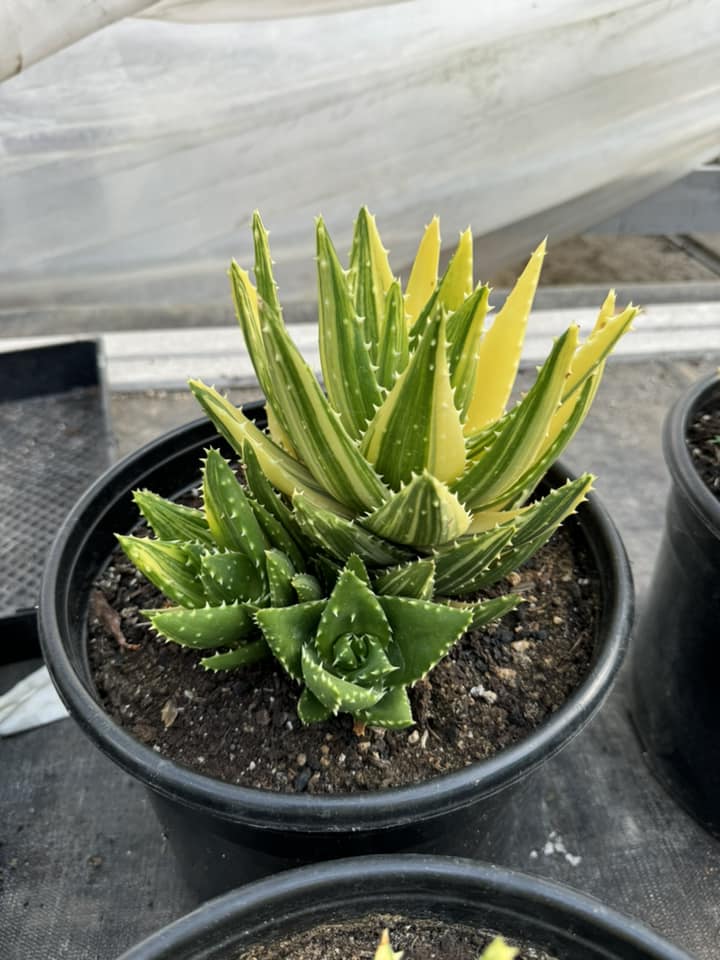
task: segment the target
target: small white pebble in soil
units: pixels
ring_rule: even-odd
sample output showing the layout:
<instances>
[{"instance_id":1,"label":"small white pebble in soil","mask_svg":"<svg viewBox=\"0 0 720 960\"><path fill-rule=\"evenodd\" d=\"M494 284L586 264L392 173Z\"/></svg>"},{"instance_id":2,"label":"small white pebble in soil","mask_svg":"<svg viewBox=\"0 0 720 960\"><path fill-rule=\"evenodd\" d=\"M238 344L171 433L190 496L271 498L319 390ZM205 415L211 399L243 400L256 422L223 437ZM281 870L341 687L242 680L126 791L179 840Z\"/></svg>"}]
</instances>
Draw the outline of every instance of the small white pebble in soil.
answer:
<instances>
[{"instance_id":1,"label":"small white pebble in soil","mask_svg":"<svg viewBox=\"0 0 720 960\"><path fill-rule=\"evenodd\" d=\"M533 860L537 859L539 855L537 850L533 849L532 851L531 849L529 856L531 860Z\"/></svg>"},{"instance_id":2,"label":"small white pebble in soil","mask_svg":"<svg viewBox=\"0 0 720 960\"><path fill-rule=\"evenodd\" d=\"M419 731L413 730L408 736L408 743L415 744L419 742L420 738Z\"/></svg>"},{"instance_id":3,"label":"small white pebble in soil","mask_svg":"<svg viewBox=\"0 0 720 960\"><path fill-rule=\"evenodd\" d=\"M251 760L249 764L248 765L248 769L249 771L253 771L256 767L256 762Z\"/></svg>"},{"instance_id":4,"label":"small white pebble in soil","mask_svg":"<svg viewBox=\"0 0 720 960\"><path fill-rule=\"evenodd\" d=\"M298 767L304 767L307 762L307 758L305 753L299 753L296 758L296 762Z\"/></svg>"}]
</instances>

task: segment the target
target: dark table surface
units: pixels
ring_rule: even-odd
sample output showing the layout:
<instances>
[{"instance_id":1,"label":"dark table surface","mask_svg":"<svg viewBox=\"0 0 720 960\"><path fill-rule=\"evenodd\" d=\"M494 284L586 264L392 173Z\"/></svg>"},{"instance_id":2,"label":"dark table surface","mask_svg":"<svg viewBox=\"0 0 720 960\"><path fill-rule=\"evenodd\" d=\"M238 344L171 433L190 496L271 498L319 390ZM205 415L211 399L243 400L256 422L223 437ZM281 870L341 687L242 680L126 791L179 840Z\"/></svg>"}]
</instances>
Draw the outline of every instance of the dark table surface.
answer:
<instances>
[{"instance_id":1,"label":"dark table surface","mask_svg":"<svg viewBox=\"0 0 720 960\"><path fill-rule=\"evenodd\" d=\"M0 957L9 960L111 960L124 949L195 905L176 872L172 857L142 787L103 757L68 719L0 742ZM599 715L566 749L541 768L531 792L515 810L515 842L508 866L568 883L645 922L703 960L720 959L720 842L712 839L666 795L647 770L628 716L627 668ZM662 527L664 501L668 483L658 442L665 410L685 386L718 367L719 355L692 360L617 362L610 368L592 414L567 456L568 463L599 474L598 492L612 512L631 556L641 608ZM114 397L113 415L121 445L127 449L195 413L185 398L169 396L162 398ZM29 671L35 662L9 665L0 670L0 692ZM137 431L138 411L143 410L143 433Z\"/></svg>"}]
</instances>

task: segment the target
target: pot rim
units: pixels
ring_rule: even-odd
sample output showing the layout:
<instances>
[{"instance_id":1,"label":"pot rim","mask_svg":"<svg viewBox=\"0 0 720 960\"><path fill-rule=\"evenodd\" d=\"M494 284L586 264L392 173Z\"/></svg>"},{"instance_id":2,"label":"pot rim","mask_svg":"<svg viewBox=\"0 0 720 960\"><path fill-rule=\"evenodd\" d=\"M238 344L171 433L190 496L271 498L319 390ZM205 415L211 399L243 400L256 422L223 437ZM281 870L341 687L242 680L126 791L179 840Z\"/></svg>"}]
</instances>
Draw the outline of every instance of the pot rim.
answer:
<instances>
[{"instance_id":1,"label":"pot rim","mask_svg":"<svg viewBox=\"0 0 720 960\"><path fill-rule=\"evenodd\" d=\"M699 408L715 393L720 393L720 378L716 372L695 383L680 396L666 417L663 432L663 448L665 459L673 481L684 495L693 511L701 521L716 537L720 539L720 502L705 485L691 457L687 442L687 433L692 420Z\"/></svg>"},{"instance_id":2,"label":"pot rim","mask_svg":"<svg viewBox=\"0 0 720 960\"><path fill-rule=\"evenodd\" d=\"M439 903L475 902L490 894L498 901L507 901L505 915L522 914L527 917L542 915L542 926L552 931L561 928L586 941L595 933L599 950L630 948L642 951L649 960L690 960L689 955L646 926L586 894L559 883L506 868L460 858L408 854L354 857L301 867L243 886L208 902L142 941L121 956L120 960L167 960L197 941L204 950L239 928L250 938L271 924L280 927L285 918L291 920L340 904L349 897L363 908L355 915L386 909L388 901L377 902L387 891L399 889L405 902L412 902L413 889L419 892L437 886ZM234 944L233 949L250 944Z\"/></svg>"},{"instance_id":3,"label":"pot rim","mask_svg":"<svg viewBox=\"0 0 720 960\"><path fill-rule=\"evenodd\" d=\"M203 444L219 442L214 426L204 417L162 435L118 462L94 482L67 515L49 551L41 587L39 618L42 652L53 682L71 715L105 754L160 795L189 807L260 829L323 833L386 829L437 817L463 808L514 783L557 752L586 724L605 698L627 650L634 603L632 575L622 540L607 512L592 492L580 509L584 525L592 527L593 537L587 539L591 552L604 548L610 562L603 568L595 554L604 602L598 620L596 649L591 667L584 681L548 719L520 742L470 766L415 784L364 793L328 794L286 794L223 782L179 765L139 742L110 718L78 673L65 646L59 612L77 556L83 553L107 510L138 485L138 465L152 455L156 466L179 455L166 453L182 444L186 454ZM558 461L549 472L564 478L572 475ZM243 406L247 415L259 414L260 402ZM107 490L115 491L108 501Z\"/></svg>"}]
</instances>

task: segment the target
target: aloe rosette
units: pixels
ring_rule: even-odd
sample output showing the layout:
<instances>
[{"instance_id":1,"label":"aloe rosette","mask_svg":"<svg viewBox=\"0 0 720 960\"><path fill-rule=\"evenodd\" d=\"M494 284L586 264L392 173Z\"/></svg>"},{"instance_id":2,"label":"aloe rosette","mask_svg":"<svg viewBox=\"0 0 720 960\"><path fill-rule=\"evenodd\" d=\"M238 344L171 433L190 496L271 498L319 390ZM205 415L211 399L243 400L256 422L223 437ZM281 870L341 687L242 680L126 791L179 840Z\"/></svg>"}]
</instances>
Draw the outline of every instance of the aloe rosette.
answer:
<instances>
[{"instance_id":1,"label":"aloe rosette","mask_svg":"<svg viewBox=\"0 0 720 960\"><path fill-rule=\"evenodd\" d=\"M405 727L413 722L407 687L415 683L442 659L471 623L481 626L515 606L520 597L512 595L474 604L449 605L430 601L422 584L418 583L415 597L410 595L410 583L403 584L402 595L375 592L363 562L353 554L338 578L328 598L276 608L258 609L254 616L273 655L290 675L303 686L298 705L298 715L304 723L318 722L340 712L352 714L357 726ZM390 580L384 584L386 592L392 588Z\"/></svg>"},{"instance_id":2,"label":"aloe rosette","mask_svg":"<svg viewBox=\"0 0 720 960\"><path fill-rule=\"evenodd\" d=\"M306 570L301 535L294 527L291 517L248 453L245 490L227 461L215 450L208 450L202 473L203 510L166 500L149 491L135 491L134 500L156 537L118 536L119 543L130 560L175 606L143 611L157 632L166 639L207 653L200 663L210 669L227 669L251 664L271 654L253 617L259 608L315 600L324 594L320 582Z\"/></svg>"},{"instance_id":3,"label":"aloe rosette","mask_svg":"<svg viewBox=\"0 0 720 960\"><path fill-rule=\"evenodd\" d=\"M251 449L270 485L282 495L304 537L341 566L355 553L368 567L373 579L394 567L408 576L432 574L434 596L464 598L500 579L530 557L587 495L593 479L588 473L530 503L535 488L583 421L598 387L607 355L638 313L632 305L616 313L614 293L608 294L590 336L580 343L578 326L572 325L555 342L532 387L516 404L510 405L528 319L546 247L540 244L490 327L485 328L489 291L488 285L473 286L472 234L465 230L443 276L438 276L440 240L437 218L426 228L404 293L392 273L373 218L363 208L356 221L348 271L342 267L322 219L316 221L320 355L325 392L304 360L287 331L273 276L267 234L257 213L253 220L256 286L236 263L231 264L230 279L238 319L267 404L269 433L262 431L218 391L194 379L190 388L218 429L240 454Z\"/></svg>"}]
</instances>

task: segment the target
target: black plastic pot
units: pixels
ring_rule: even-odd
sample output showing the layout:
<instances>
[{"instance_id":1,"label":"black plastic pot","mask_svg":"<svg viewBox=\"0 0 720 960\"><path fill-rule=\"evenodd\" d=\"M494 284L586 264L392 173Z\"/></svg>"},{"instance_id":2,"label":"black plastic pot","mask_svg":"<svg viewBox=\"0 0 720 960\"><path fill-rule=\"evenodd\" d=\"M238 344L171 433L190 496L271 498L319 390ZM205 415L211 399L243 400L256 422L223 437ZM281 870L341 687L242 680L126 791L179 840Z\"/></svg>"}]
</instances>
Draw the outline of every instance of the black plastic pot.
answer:
<instances>
[{"instance_id":1,"label":"black plastic pot","mask_svg":"<svg viewBox=\"0 0 720 960\"><path fill-rule=\"evenodd\" d=\"M435 918L447 924L462 923L543 949L562 960L687 960L688 955L638 923L569 888L518 873L465 860L436 857L400 856L392 857L367 857L332 862L296 870L256 883L211 902L154 935L124 955L121 960L233 960L239 952L254 945L271 943L329 922L361 918L373 913L395 914L412 919Z\"/></svg>"},{"instance_id":2,"label":"black plastic pot","mask_svg":"<svg viewBox=\"0 0 720 960\"><path fill-rule=\"evenodd\" d=\"M720 696L717 685L720 674L720 644L717 637L720 620L720 502L712 495L695 469L686 443L687 431L698 410L714 398L720 404L720 382L715 375L696 384L680 398L665 420L664 453L673 483L668 500L664 536L656 563L650 592L637 632L633 656L633 717L652 769L679 802L710 831L720 838Z\"/></svg>"},{"instance_id":3,"label":"black plastic pot","mask_svg":"<svg viewBox=\"0 0 720 960\"><path fill-rule=\"evenodd\" d=\"M602 599L593 664L585 682L551 718L522 742L485 761L417 785L371 793L336 795L278 794L216 781L172 762L138 742L111 720L96 700L86 655L86 616L90 586L116 544L112 533L128 531L138 516L130 497L133 488L146 486L167 497L197 483L199 459L203 449L211 444L231 453L204 419L167 435L124 460L100 479L73 509L50 552L43 584L40 617L43 651L56 686L73 716L102 750L151 789L152 800L190 886L204 898L269 873L310 862L366 853L405 852L439 853L500 859L510 836L504 825L510 790L518 790L531 772L575 736L602 702L621 663L627 644L633 605L632 581L624 548L611 521L594 496L573 518L599 571ZM244 409L260 422L264 412L259 404ZM560 484L567 474L556 466L549 479Z\"/></svg>"}]
</instances>

